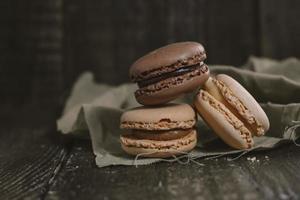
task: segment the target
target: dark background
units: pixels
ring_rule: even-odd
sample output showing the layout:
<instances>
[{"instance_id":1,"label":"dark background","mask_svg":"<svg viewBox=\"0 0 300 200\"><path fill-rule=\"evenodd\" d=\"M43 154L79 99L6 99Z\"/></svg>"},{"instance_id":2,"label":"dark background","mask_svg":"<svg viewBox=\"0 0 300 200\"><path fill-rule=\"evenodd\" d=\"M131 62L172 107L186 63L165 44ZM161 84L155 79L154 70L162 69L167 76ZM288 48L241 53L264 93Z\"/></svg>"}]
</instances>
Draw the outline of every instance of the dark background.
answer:
<instances>
[{"instance_id":1,"label":"dark background","mask_svg":"<svg viewBox=\"0 0 300 200\"><path fill-rule=\"evenodd\" d=\"M161 177L168 181L173 180L173 186L182 187L196 197L198 192L183 184L181 174L172 174L178 170L189 177L189 181L195 182L207 191L202 197L223 197L224 193L236 195L238 200L249 194L251 199L297 197L299 178L294 169L299 169L298 154L286 152L295 152L294 148L290 147L283 151L277 150L267 154L278 158L271 161L271 165L258 166L253 168L242 160L234 163L221 162L217 163L212 162L202 171L195 165L189 170L177 165L156 165L152 168L141 168L136 171L132 168L106 168L102 170L96 169L89 141L80 141L61 138L55 128L55 120L60 115L64 103L69 94L71 86L82 71L90 70L95 73L97 81L116 85L128 81L128 69L132 62L149 51L172 42L189 40L201 42L205 47L208 57L207 64L228 64L238 66L246 62L250 55L280 59L292 56L300 58L300 0L294 0L179 0L0 0L0 7L0 144L0 199L16 197L21 198L29 195L33 198L53 198L60 197L66 199L84 194L88 194L100 197L122 195L132 198L130 191L123 194L125 186L132 191L137 189L121 181L128 180L132 183L139 183L145 186L136 192L140 195L148 191L152 193ZM274 171L278 176L278 180L270 174L261 174L259 170ZM142 172L152 174L159 173L152 177L140 178ZM224 181L224 188L215 191L220 180ZM204 182L194 177L193 173L200 173ZM219 179L214 178L211 174L217 174ZM167 197L172 197L172 193L167 193ZM157 195L164 191L156 190ZM287 162L289 166L280 166ZM178 200L186 195L182 193ZM284 169L285 175L278 167ZM169 173L169 178L163 175ZM157 167L161 167L158 173Z\"/></svg>"},{"instance_id":2,"label":"dark background","mask_svg":"<svg viewBox=\"0 0 300 200\"><path fill-rule=\"evenodd\" d=\"M201 42L205 46L208 55L207 64L223 64L240 65L244 63L250 55L263 56L278 59L294 56L300 57L300 27L299 23L300 15L300 4L298 0L275 1L271 0L230 0L225 2L216 0L148 0L86 0L0 0L0 18L1 22L0 41L0 103L6 107L18 107L30 104L45 106L62 103L68 89L80 73L85 70L92 70L95 74L98 81L113 84L119 84L128 80L128 69L131 63L139 57L151 50L172 42L189 40Z\"/></svg>"}]
</instances>

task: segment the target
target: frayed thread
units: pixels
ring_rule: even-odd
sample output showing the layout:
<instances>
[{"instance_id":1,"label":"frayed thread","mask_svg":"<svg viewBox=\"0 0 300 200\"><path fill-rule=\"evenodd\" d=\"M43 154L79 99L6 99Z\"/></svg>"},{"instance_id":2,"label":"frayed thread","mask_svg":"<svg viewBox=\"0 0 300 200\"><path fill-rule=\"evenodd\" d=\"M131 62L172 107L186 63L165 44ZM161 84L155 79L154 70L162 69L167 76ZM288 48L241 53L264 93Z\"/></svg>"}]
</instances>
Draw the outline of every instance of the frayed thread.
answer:
<instances>
[{"instance_id":1,"label":"frayed thread","mask_svg":"<svg viewBox=\"0 0 300 200\"><path fill-rule=\"evenodd\" d=\"M172 149L172 151L174 151L181 154L181 155L178 156L174 155L172 157L168 158L159 158L160 161L172 163L170 162L176 162L182 165L186 165L190 163L193 163L198 165L199 166L204 166L204 164L197 161L196 162L196 158L192 155L194 154L188 152L180 151L176 149ZM134 164L136 168L138 167L137 160L138 162L139 158L145 155L150 155L159 152L154 150L155 151L150 152L137 154L135 157L134 161L133 165Z\"/></svg>"},{"instance_id":2,"label":"frayed thread","mask_svg":"<svg viewBox=\"0 0 300 200\"><path fill-rule=\"evenodd\" d=\"M210 160L219 158L225 156L225 154L218 154L220 155L209 156L204 159L205 160Z\"/></svg>"},{"instance_id":3,"label":"frayed thread","mask_svg":"<svg viewBox=\"0 0 300 200\"><path fill-rule=\"evenodd\" d=\"M197 161L195 160L199 157L195 156L191 153L181 151L174 149L171 150L178 152L182 155L178 156L173 155L172 158L168 159L164 158L160 158L161 161L168 162L178 162L179 164L186 165L192 162L200 166L204 166L204 164ZM292 140L295 145L299 147L300 147L300 144L295 141L300 137L298 136L297 135L297 130L300 126L300 121L292 121L291 125L285 127L284 131L288 138L288 139ZM149 155L159 152L155 150L151 152L137 154L135 157L133 164L137 169L138 165L137 162L139 158L145 155ZM232 161L236 160L240 158L244 155L250 152L256 148L252 148L252 149L243 151L235 157L227 159L228 161ZM204 160L208 160L215 159L228 155L226 154L222 154L214 156L210 156L204 159ZM187 159L184 162L183 159Z\"/></svg>"},{"instance_id":4,"label":"frayed thread","mask_svg":"<svg viewBox=\"0 0 300 200\"><path fill-rule=\"evenodd\" d=\"M181 155L178 156L174 155L172 157L168 158L159 158L160 161L172 163L170 162L176 162L182 165L186 165L190 163L193 163L198 165L199 166L204 166L204 164L196 160L200 157L198 157L190 153L177 150L174 149L173 151L175 151L181 154ZM240 158L250 152L254 150L256 148L252 148L252 149L241 151L243 152L237 153L237 156L232 158L227 158L228 161L234 161ZM155 151L145 153L141 153L135 156L135 158L133 164L136 168L138 167L138 163L137 163L140 158L141 157L145 155L149 155L159 152L154 150ZM210 156L204 159L205 160L209 160L216 159L221 157L228 156L228 154L219 154L221 155L211 156Z\"/></svg>"},{"instance_id":5,"label":"frayed thread","mask_svg":"<svg viewBox=\"0 0 300 200\"><path fill-rule=\"evenodd\" d=\"M231 158L227 158L227 161L234 161L240 158L253 150L255 149L253 148L251 149L242 151L242 152L235 157Z\"/></svg>"},{"instance_id":6,"label":"frayed thread","mask_svg":"<svg viewBox=\"0 0 300 200\"><path fill-rule=\"evenodd\" d=\"M133 165L135 165L136 168L138 168L138 166L137 162L139 158L140 157L141 157L145 155L150 155L155 153L158 151L153 150L155 151L145 153L141 153L136 155L134 160Z\"/></svg>"},{"instance_id":7,"label":"frayed thread","mask_svg":"<svg viewBox=\"0 0 300 200\"><path fill-rule=\"evenodd\" d=\"M295 141L300 137L298 136L297 135L297 130L300 126L300 121L292 121L292 124L288 126L286 126L284 131L286 135L290 135L287 137L289 137L288 139L292 140L295 145L299 147L300 147L300 144Z\"/></svg>"},{"instance_id":8,"label":"frayed thread","mask_svg":"<svg viewBox=\"0 0 300 200\"><path fill-rule=\"evenodd\" d=\"M238 155L232 158L227 158L227 161L234 161L240 158L246 154L254 150L255 148L250 149L244 150L238 153L235 153ZM218 154L220 155L210 156L204 159L207 160L211 160L219 158L226 156L228 156L228 154Z\"/></svg>"}]
</instances>

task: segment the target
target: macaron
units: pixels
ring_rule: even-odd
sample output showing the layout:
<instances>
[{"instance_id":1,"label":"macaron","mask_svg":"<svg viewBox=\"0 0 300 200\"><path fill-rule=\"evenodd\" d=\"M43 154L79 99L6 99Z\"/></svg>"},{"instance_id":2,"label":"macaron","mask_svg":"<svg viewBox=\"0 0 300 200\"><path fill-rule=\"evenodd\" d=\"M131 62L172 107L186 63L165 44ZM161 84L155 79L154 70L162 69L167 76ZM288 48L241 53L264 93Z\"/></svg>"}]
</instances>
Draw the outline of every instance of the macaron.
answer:
<instances>
[{"instance_id":1,"label":"macaron","mask_svg":"<svg viewBox=\"0 0 300 200\"><path fill-rule=\"evenodd\" d=\"M222 140L230 146L237 149L248 149L254 146L253 136L263 136L267 130L268 131L270 125L269 120L266 114L250 93L241 85L235 80L229 76L224 74L221 74L214 77L209 78L197 95L194 102L196 109L202 117L207 123Z\"/></svg>"},{"instance_id":2,"label":"macaron","mask_svg":"<svg viewBox=\"0 0 300 200\"><path fill-rule=\"evenodd\" d=\"M196 119L196 115L194 110L189 104L174 104L170 103L163 106L153 107L147 107L143 106L132 109L123 113L120 120L120 127L123 131L120 137L121 148L130 155L139 155L145 157L155 157L162 158L182 154L191 150L196 146L197 140L197 136L195 127Z\"/></svg>"},{"instance_id":3,"label":"macaron","mask_svg":"<svg viewBox=\"0 0 300 200\"><path fill-rule=\"evenodd\" d=\"M207 65L203 62L206 58L206 54L203 46L196 42L181 42L168 45L155 50L138 59L130 68L129 74L132 81L137 83L138 88L135 93L136 100L143 105L157 105L169 102L184 93L191 92L203 84L209 78L209 70Z\"/></svg>"}]
</instances>

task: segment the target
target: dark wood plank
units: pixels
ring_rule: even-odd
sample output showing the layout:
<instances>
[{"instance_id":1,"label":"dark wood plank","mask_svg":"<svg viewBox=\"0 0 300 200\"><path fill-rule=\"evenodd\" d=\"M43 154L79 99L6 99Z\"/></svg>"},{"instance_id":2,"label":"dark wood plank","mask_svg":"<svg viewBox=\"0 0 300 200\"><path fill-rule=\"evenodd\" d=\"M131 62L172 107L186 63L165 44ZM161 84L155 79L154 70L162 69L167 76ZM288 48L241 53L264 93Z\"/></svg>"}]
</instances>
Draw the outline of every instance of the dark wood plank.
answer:
<instances>
[{"instance_id":1,"label":"dark wood plank","mask_svg":"<svg viewBox=\"0 0 300 200\"><path fill-rule=\"evenodd\" d=\"M214 0L213 1L209 1L206 10L206 14L207 48L208 62L215 64L232 64L238 66L244 63L250 55L255 55L259 54L259 50L257 28L257 20L256 16L257 14L256 1L241 0L243 1L233 0L220 3L218 0Z\"/></svg>"},{"instance_id":2,"label":"dark wood plank","mask_svg":"<svg viewBox=\"0 0 300 200\"><path fill-rule=\"evenodd\" d=\"M57 174L67 154L67 150L59 141L47 136L49 134L48 130L42 129L14 128L8 129L1 129L0 134L0 199L21 199L25 198L34 199L39 199L44 196L45 193ZM58 133L51 132L53 135Z\"/></svg>"},{"instance_id":3,"label":"dark wood plank","mask_svg":"<svg viewBox=\"0 0 300 200\"><path fill-rule=\"evenodd\" d=\"M170 2L158 0L152 1L140 0L135 2L123 1L66 1L65 6L66 20L65 24L66 64L68 71L76 77L79 72L88 69L94 71L97 79L102 82L118 84L128 80L128 68L136 59L148 52L159 47L176 41L191 40L201 41L205 43L205 0L198 1L192 0L187 1L183 4L179 0Z\"/></svg>"},{"instance_id":4,"label":"dark wood plank","mask_svg":"<svg viewBox=\"0 0 300 200\"><path fill-rule=\"evenodd\" d=\"M62 9L64 19L63 22L63 29L64 29L63 33L64 35L62 43L63 45L63 65L64 63L63 72L64 82L69 89L72 84L77 77L83 70L83 68L87 70L90 69L89 60L88 62L87 57L84 52L88 53L90 51L87 49L88 45L86 43L86 18L85 7L83 3L86 1L74 0L64 0Z\"/></svg>"},{"instance_id":5,"label":"dark wood plank","mask_svg":"<svg viewBox=\"0 0 300 200\"><path fill-rule=\"evenodd\" d=\"M260 55L257 5L256 1L231 1L221 4L217 1L197 0L188 0L183 3L179 0L174 1L162 0L151 1L141 0L133 2L125 1L73 1L67 0L64 4L65 21L64 23L65 45L66 77L70 76L74 79L81 71L88 70L94 71L97 79L102 82L117 84L128 80L128 69L132 62L144 54L154 49L172 42L180 41L193 40L198 41L204 44L208 53L208 62L216 64L232 64L239 65L245 62L250 54Z\"/></svg>"},{"instance_id":6,"label":"dark wood plank","mask_svg":"<svg viewBox=\"0 0 300 200\"><path fill-rule=\"evenodd\" d=\"M167 33L167 42L170 43L181 41L197 41L201 43L206 47L207 41L206 20L207 16L206 9L208 2L207 0L189 0L184 3L179 0L176 1L172 0L167 0L166 3L166 15L165 13L166 26L164 31Z\"/></svg>"},{"instance_id":7,"label":"dark wood plank","mask_svg":"<svg viewBox=\"0 0 300 200\"><path fill-rule=\"evenodd\" d=\"M183 165L176 163L159 163L147 166L131 167L117 166L98 169L94 163L94 158L89 141L77 141L72 150L69 158L66 164L57 177L47 194L46 199L153 199L263 199L284 199L288 198L297 199L300 188L299 181L299 176L296 174L300 164L298 160L300 153L299 147L293 145L289 145L269 151L249 154L237 160L229 161L228 158L220 158L212 160L198 160L205 165L199 166L195 164Z\"/></svg>"},{"instance_id":8,"label":"dark wood plank","mask_svg":"<svg viewBox=\"0 0 300 200\"><path fill-rule=\"evenodd\" d=\"M265 198L272 199L299 199L300 184L296 184L300 181L300 176L297 172L297 168L299 168L300 163L299 161L300 149L293 144L289 146L281 148L277 150L271 154L267 154L269 159L265 159L261 156L256 157L260 160L260 163L255 162L248 165L245 163L241 163L244 170L254 181L256 185L258 190Z\"/></svg>"},{"instance_id":9,"label":"dark wood plank","mask_svg":"<svg viewBox=\"0 0 300 200\"><path fill-rule=\"evenodd\" d=\"M261 43L262 55L265 56L280 59L293 56L300 58L300 49L297 47L300 42L300 27L298 19L300 19L300 2L296 0L278 1L267 0L263 0L259 1L260 9L260 17Z\"/></svg>"},{"instance_id":10,"label":"dark wood plank","mask_svg":"<svg viewBox=\"0 0 300 200\"><path fill-rule=\"evenodd\" d=\"M0 89L1 93L0 104L6 106L20 107L28 103L50 105L48 104L57 103L57 97L62 91L62 45L62 19L61 4L62 0L55 0L41 1L35 0L28 2L19 0L9 1L5 0L0 3L1 22L0 44L1 42L0 55Z\"/></svg>"},{"instance_id":11,"label":"dark wood plank","mask_svg":"<svg viewBox=\"0 0 300 200\"><path fill-rule=\"evenodd\" d=\"M66 27L65 31L66 37L66 64L69 71L74 72L70 69L81 69L74 73L79 73L80 71L89 69L94 71L97 79L102 82L111 83L120 83L125 81L129 81L128 76L128 69L132 62L140 56L149 51L162 45L166 42L166 34L164 30L165 24L165 1L156 0L151 2L143 0L134 2L124 1L92 1L66 1L65 5L66 21Z\"/></svg>"},{"instance_id":12,"label":"dark wood plank","mask_svg":"<svg viewBox=\"0 0 300 200\"><path fill-rule=\"evenodd\" d=\"M61 134L55 131L55 121L57 117L57 105L53 105L46 108L35 105L30 105L17 110L16 108L9 110L9 108L1 108L0 119L1 123L0 132L0 199L39 199L43 198L49 187L55 178L68 154L68 147L71 141L61 137Z\"/></svg>"},{"instance_id":13,"label":"dark wood plank","mask_svg":"<svg viewBox=\"0 0 300 200\"><path fill-rule=\"evenodd\" d=\"M126 0L121 2L116 0L109 1L49 0L41 2L36 0L28 2L17 0L3 0L0 4L1 26L0 41L1 45L0 50L1 55L0 60L0 89L1 93L0 104L7 106L20 106L29 102L50 104L57 101L57 96L65 95L64 88L69 88L79 74L85 70L91 70L95 72L97 80L103 82L117 84L128 81L128 68L133 61L145 53L156 48L171 42L186 40L194 40L202 42L206 47L208 55L208 63L238 65L244 63L250 54L268 56L276 58L291 56L299 57L300 53L298 48L300 29L296 19L299 18L299 4L297 0L275 1L265 0L261 1L233 0L221 3L215 0L188 0L184 2L177 0L158 0L152 1L142 0L134 1Z\"/></svg>"}]
</instances>

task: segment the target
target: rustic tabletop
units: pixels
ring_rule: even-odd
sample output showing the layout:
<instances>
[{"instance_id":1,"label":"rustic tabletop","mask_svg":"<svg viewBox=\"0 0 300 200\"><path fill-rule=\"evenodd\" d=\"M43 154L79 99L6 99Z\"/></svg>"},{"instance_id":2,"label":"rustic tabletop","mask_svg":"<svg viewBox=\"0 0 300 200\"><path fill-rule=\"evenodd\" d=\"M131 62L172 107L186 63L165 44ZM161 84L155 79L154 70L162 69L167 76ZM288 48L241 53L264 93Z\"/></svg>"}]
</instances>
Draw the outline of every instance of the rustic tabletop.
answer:
<instances>
[{"instance_id":1,"label":"rustic tabletop","mask_svg":"<svg viewBox=\"0 0 300 200\"><path fill-rule=\"evenodd\" d=\"M98 199L298 199L300 190L300 176L297 172L300 166L300 148L292 144L282 146L276 149L257 153L250 153L238 159L231 161L229 156L215 159L206 159L198 160L202 165L192 163L184 165L177 163L159 163L146 166L132 167L120 166L106 167L100 169L96 167L90 141L62 137L55 130L55 121L51 115L45 115L46 110L34 112L38 117L28 120L25 113L22 117L15 117L1 127L0 142L0 199Z\"/></svg>"},{"instance_id":2,"label":"rustic tabletop","mask_svg":"<svg viewBox=\"0 0 300 200\"><path fill-rule=\"evenodd\" d=\"M98 81L111 84L119 84L128 81L128 68L136 58L151 50L171 42L191 40L204 43L208 56L207 63L241 66L250 55L280 59L292 56L299 58L300 52L299 0L278 1L268 0L249 0L229 1L205 0L173 1L163 0L117 1L93 0L89 1L75 0L41 0L24 1L0 0L1 25L0 38L0 111L0 199L154 199L300 199L300 176L297 172L300 166L300 149L292 143L273 150L249 154L230 162L227 157L210 160L199 160L203 165L192 164L184 165L177 163L160 163L147 166L133 167L117 166L98 169L95 164L90 141L63 137L56 131L55 120L59 116L66 98L78 75L87 70L93 71Z\"/></svg>"}]
</instances>

